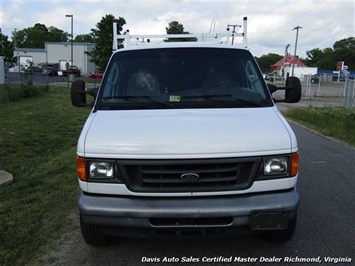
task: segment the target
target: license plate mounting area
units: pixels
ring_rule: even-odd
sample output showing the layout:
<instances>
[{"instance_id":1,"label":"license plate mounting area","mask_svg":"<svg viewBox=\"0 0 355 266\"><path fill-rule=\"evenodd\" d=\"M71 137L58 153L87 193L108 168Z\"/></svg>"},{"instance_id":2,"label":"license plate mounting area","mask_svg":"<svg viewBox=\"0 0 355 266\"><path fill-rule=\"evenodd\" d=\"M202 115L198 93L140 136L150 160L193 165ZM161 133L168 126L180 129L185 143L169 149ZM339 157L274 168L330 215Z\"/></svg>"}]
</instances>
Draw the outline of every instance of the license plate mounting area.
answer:
<instances>
[{"instance_id":1,"label":"license plate mounting area","mask_svg":"<svg viewBox=\"0 0 355 266\"><path fill-rule=\"evenodd\" d=\"M253 230L283 230L287 229L288 225L288 216L289 216L287 211L255 211L251 213L250 220L250 228Z\"/></svg>"}]
</instances>

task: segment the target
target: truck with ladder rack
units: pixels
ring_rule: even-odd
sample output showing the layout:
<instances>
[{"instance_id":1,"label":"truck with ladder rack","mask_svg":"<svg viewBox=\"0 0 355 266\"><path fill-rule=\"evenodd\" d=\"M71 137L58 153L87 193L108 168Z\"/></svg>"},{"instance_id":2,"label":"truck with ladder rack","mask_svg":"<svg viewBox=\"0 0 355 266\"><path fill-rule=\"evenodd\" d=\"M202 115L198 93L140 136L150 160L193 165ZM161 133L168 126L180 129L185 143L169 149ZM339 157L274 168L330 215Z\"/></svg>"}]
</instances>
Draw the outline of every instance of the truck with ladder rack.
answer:
<instances>
[{"instance_id":1,"label":"truck with ladder rack","mask_svg":"<svg viewBox=\"0 0 355 266\"><path fill-rule=\"evenodd\" d=\"M147 35L117 35L116 26L114 21L113 51L99 89L86 90L84 81L77 80L72 84L71 99L74 106L82 107L89 106L92 110L83 128L77 144L77 173L80 190L78 202L82 235L87 243L93 245L104 245L109 236L146 238L151 237L169 238L184 237L192 238L237 236L241 234L262 233L268 241L285 242L291 240L296 228L299 197L297 186L299 157L297 139L291 128L275 104L277 102L299 102L301 94L300 80L289 76L284 87L267 85L253 56L247 48L247 19L244 18L243 33L231 32L219 34ZM195 38L198 42L163 42L167 38ZM276 100L272 95L276 90L285 90L284 98ZM238 37L243 37L242 49L233 40ZM87 102L87 93L94 97L94 102ZM124 48L116 49L119 41L123 42Z\"/></svg>"}]
</instances>

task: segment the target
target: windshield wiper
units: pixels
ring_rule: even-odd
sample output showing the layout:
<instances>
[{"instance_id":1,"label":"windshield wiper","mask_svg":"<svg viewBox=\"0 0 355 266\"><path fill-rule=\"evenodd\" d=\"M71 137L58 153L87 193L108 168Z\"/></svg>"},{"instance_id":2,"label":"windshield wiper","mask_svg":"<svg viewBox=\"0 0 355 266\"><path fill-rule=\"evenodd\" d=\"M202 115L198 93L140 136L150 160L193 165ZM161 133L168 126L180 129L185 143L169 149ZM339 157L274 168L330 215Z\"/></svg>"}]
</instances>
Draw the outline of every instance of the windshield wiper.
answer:
<instances>
[{"instance_id":1,"label":"windshield wiper","mask_svg":"<svg viewBox=\"0 0 355 266\"><path fill-rule=\"evenodd\" d=\"M126 95L122 96L111 96L103 97L101 98L105 100L110 99L119 99L128 100L132 100L134 101L143 104L147 102L138 101L137 99L146 99L150 101L151 102L162 105L172 108L174 108L174 106L167 103L154 100L149 96L139 96L129 95Z\"/></svg>"},{"instance_id":2,"label":"windshield wiper","mask_svg":"<svg viewBox=\"0 0 355 266\"><path fill-rule=\"evenodd\" d=\"M186 96L182 96L182 98L186 99L190 99L199 98L207 100L215 98L229 98L236 100L240 102L246 103L253 106L262 107L263 105L257 102L234 97L230 94L205 94L201 95L196 95ZM216 101L223 102L225 101L218 100ZM215 100L217 99L213 99Z\"/></svg>"},{"instance_id":3,"label":"windshield wiper","mask_svg":"<svg viewBox=\"0 0 355 266\"><path fill-rule=\"evenodd\" d=\"M241 99L242 98L231 97L234 99L240 102L246 103L246 104L258 107L263 107L266 106L258 102L249 100Z\"/></svg>"},{"instance_id":4,"label":"windshield wiper","mask_svg":"<svg viewBox=\"0 0 355 266\"><path fill-rule=\"evenodd\" d=\"M207 99L223 97L232 97L232 95L228 94L202 94L198 95L184 96L181 97L185 99L190 99L199 98L206 99L207 101Z\"/></svg>"}]
</instances>

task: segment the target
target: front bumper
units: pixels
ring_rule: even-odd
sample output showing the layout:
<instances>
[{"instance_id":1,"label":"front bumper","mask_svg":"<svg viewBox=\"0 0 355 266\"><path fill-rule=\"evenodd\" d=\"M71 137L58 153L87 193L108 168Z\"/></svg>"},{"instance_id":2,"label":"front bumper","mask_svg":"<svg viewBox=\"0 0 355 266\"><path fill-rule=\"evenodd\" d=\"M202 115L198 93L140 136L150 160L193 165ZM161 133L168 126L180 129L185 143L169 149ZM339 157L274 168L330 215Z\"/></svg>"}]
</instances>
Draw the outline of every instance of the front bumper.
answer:
<instances>
[{"instance_id":1,"label":"front bumper","mask_svg":"<svg viewBox=\"0 0 355 266\"><path fill-rule=\"evenodd\" d=\"M283 229L287 228L287 221L295 217L299 202L299 195L295 188L291 190L262 194L237 195L233 196L174 198L125 197L94 195L81 192L78 200L81 217L85 223L99 226L104 234L110 235L136 237L159 236L159 237L177 235L195 236L219 234L238 235L255 231L265 231Z\"/></svg>"}]
</instances>

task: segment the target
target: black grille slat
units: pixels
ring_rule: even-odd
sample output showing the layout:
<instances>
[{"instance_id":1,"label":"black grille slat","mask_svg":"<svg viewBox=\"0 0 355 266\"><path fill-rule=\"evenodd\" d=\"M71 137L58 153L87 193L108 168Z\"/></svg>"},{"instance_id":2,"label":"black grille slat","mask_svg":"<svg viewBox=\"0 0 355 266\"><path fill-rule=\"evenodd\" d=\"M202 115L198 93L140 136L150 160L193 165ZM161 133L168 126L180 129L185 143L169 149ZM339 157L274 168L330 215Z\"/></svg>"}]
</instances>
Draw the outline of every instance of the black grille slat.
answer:
<instances>
[{"instance_id":1,"label":"black grille slat","mask_svg":"<svg viewBox=\"0 0 355 266\"><path fill-rule=\"evenodd\" d=\"M226 172L237 171L237 167L230 167L228 168L219 168L203 169L185 169L167 170L160 170L146 169L142 169L142 173L147 174L159 174L160 172L164 172L164 174L177 174L183 172L181 171L189 172L208 173L213 173Z\"/></svg>"},{"instance_id":2,"label":"black grille slat","mask_svg":"<svg viewBox=\"0 0 355 266\"><path fill-rule=\"evenodd\" d=\"M133 160L117 161L120 170L127 186L131 190L137 192L191 192L214 191L237 190L246 189L251 186L255 176L257 167L260 162L260 157L254 157L250 158L207 159L195 160ZM198 178L191 180L181 178L186 174L198 175Z\"/></svg>"},{"instance_id":3,"label":"black grille slat","mask_svg":"<svg viewBox=\"0 0 355 266\"><path fill-rule=\"evenodd\" d=\"M144 177L143 182L148 183L182 183L186 184L186 181L184 181L180 179L161 179L149 178L145 178ZM226 177L222 178L215 178L205 179L201 178L199 182L199 183L203 183L214 182L214 183L221 182L235 181L235 177Z\"/></svg>"}]
</instances>

